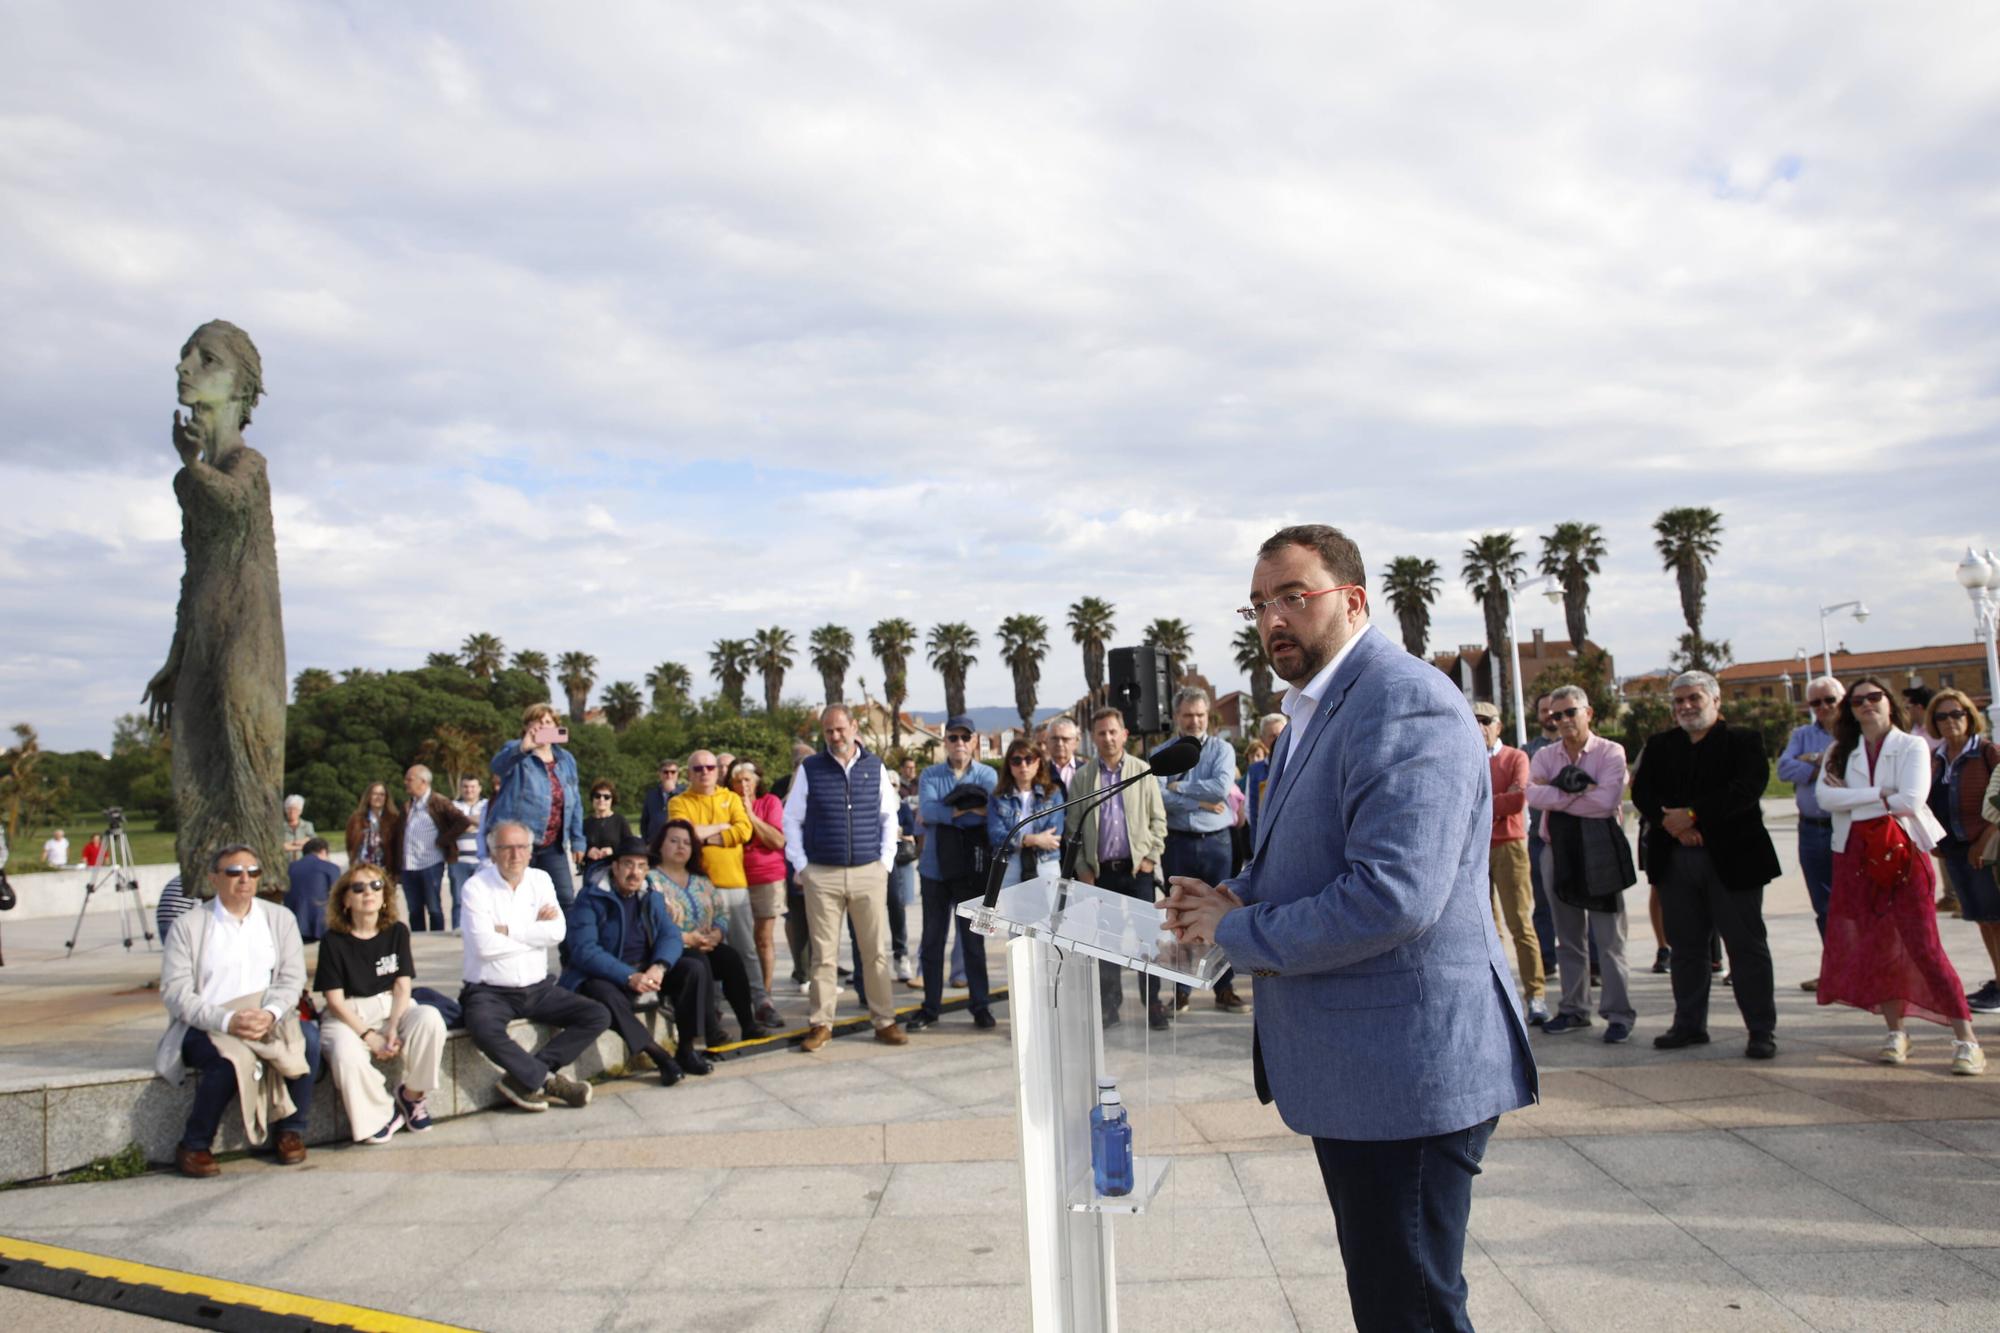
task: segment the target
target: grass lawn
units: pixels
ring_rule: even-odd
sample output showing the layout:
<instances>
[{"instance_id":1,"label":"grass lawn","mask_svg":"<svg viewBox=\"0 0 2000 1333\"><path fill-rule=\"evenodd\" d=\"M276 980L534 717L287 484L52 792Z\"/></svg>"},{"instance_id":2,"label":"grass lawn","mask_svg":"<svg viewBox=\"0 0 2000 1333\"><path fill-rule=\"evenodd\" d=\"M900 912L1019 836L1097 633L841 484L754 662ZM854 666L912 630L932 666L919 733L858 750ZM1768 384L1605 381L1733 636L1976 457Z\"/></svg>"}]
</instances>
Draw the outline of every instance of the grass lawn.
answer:
<instances>
[{"instance_id":1,"label":"grass lawn","mask_svg":"<svg viewBox=\"0 0 2000 1333\"><path fill-rule=\"evenodd\" d=\"M83 846L91 836L105 831L102 812L88 812L60 823L25 831L13 845L7 870L10 877L45 871L40 859L42 845L56 827L62 827L68 835L71 864L80 864ZM172 863L175 858L174 833L158 831L154 816L127 816L126 829L135 865Z\"/></svg>"}]
</instances>

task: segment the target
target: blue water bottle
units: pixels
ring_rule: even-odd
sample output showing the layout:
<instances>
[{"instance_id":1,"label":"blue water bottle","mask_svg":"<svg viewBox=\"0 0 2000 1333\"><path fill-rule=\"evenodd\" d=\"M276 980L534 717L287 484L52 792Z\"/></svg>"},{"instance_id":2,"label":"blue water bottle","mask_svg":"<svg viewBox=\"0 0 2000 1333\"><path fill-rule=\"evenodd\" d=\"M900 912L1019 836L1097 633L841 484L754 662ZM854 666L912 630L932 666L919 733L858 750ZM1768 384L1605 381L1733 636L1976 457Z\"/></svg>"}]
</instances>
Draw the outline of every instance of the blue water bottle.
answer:
<instances>
[{"instance_id":1,"label":"blue water bottle","mask_svg":"<svg viewBox=\"0 0 2000 1333\"><path fill-rule=\"evenodd\" d=\"M1099 1103L1091 1111L1091 1143L1096 1192L1101 1197L1115 1197L1130 1194L1134 1184L1131 1128L1119 1093L1111 1080L1099 1079Z\"/></svg>"}]
</instances>

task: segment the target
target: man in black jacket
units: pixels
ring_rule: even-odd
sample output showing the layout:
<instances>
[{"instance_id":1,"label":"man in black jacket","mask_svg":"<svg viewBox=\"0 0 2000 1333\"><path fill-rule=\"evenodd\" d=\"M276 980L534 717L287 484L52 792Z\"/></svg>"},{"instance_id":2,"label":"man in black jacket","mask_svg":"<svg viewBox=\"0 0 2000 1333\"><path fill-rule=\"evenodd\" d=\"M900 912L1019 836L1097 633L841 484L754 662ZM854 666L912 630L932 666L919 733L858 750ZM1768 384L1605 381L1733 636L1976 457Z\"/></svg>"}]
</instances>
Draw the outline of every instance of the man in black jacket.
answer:
<instances>
[{"instance_id":1,"label":"man in black jacket","mask_svg":"<svg viewBox=\"0 0 2000 1333\"><path fill-rule=\"evenodd\" d=\"M1632 790L1633 802L1655 832L1648 845L1649 867L1659 882L1672 961L1671 980L1676 1010L1673 1025L1653 1043L1664 1050L1706 1043L1711 976L1707 943L1712 931L1720 933L1730 955L1735 999L1750 1033L1745 1056L1768 1060L1776 1054L1772 960L1761 910L1764 887L1781 869L1761 816L1761 801L1770 766L1757 732L1731 727L1719 718L1720 686L1707 671L1687 671L1676 677L1671 688L1676 729L1653 736L1644 748Z\"/></svg>"}]
</instances>

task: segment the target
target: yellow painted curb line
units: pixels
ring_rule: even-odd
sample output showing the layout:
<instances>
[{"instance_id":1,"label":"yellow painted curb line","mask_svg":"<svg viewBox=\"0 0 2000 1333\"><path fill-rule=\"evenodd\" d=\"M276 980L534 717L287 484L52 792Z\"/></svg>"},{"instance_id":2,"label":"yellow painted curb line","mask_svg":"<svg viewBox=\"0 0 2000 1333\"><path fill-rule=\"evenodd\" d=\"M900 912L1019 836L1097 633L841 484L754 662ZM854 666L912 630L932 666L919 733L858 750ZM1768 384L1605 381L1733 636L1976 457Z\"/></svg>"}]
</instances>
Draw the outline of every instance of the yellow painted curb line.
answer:
<instances>
[{"instance_id":1,"label":"yellow painted curb line","mask_svg":"<svg viewBox=\"0 0 2000 1333\"><path fill-rule=\"evenodd\" d=\"M316 1324L381 1333L468 1333L458 1326L124 1260L0 1235L0 1260L37 1265L45 1269L79 1274L120 1284L252 1309L272 1315L305 1318ZM173 1317L144 1309L142 1302L120 1302L120 1308L161 1317ZM50 1294L41 1287L26 1288Z\"/></svg>"}]
</instances>

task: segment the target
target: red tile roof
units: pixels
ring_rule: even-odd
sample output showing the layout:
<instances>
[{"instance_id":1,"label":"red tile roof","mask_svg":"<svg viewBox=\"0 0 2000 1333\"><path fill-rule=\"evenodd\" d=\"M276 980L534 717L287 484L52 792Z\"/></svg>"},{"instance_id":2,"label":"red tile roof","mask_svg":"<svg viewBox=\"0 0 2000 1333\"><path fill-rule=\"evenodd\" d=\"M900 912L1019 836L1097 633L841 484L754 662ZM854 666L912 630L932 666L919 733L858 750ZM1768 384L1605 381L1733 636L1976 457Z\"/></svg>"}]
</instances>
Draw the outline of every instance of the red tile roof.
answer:
<instances>
[{"instance_id":1,"label":"red tile roof","mask_svg":"<svg viewBox=\"0 0 2000 1333\"><path fill-rule=\"evenodd\" d=\"M1832 656L1834 675L1905 667L1984 663L1984 645L1978 642L1856 653L1837 651ZM1728 683L1776 677L1800 665L1796 658L1733 664L1716 672L1719 682ZM1818 674L1822 658L1814 652L1809 674Z\"/></svg>"}]
</instances>

